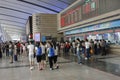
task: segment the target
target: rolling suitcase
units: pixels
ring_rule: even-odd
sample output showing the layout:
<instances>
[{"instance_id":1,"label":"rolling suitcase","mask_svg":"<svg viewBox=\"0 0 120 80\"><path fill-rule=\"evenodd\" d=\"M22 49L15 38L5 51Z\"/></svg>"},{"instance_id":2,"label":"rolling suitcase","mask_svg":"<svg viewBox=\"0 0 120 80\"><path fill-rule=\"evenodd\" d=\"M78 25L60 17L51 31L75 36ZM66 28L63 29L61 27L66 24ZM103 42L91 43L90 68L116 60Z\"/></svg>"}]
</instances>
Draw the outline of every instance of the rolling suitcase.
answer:
<instances>
[{"instance_id":1,"label":"rolling suitcase","mask_svg":"<svg viewBox=\"0 0 120 80\"><path fill-rule=\"evenodd\" d=\"M14 55L14 61L18 61L17 55Z\"/></svg>"}]
</instances>

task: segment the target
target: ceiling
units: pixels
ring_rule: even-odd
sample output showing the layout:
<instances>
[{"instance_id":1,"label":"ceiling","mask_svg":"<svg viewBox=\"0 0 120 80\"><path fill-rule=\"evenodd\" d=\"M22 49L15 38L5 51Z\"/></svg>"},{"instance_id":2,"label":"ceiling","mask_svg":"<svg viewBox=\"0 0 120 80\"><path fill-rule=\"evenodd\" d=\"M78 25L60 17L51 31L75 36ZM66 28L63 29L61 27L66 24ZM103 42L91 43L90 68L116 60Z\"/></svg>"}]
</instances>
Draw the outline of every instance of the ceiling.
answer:
<instances>
[{"instance_id":1,"label":"ceiling","mask_svg":"<svg viewBox=\"0 0 120 80\"><path fill-rule=\"evenodd\" d=\"M74 2L78 0L0 0L0 25L3 29L8 35L12 36L19 33L25 32L25 27L28 17L35 13L50 13L54 14L58 13L69 6L70 5Z\"/></svg>"}]
</instances>

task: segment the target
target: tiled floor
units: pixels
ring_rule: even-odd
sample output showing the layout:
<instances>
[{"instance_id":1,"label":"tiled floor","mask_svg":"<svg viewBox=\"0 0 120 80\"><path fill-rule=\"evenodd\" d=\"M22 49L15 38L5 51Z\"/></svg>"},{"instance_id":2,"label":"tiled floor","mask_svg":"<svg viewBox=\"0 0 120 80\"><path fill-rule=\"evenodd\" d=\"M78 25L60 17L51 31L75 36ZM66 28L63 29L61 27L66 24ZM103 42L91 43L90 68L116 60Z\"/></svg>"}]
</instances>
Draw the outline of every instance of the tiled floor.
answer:
<instances>
[{"instance_id":1,"label":"tiled floor","mask_svg":"<svg viewBox=\"0 0 120 80\"><path fill-rule=\"evenodd\" d=\"M92 56L92 58L88 61L87 61L83 59L83 64L90 67L97 69L101 71L107 72L115 75L120 76L120 55L116 55L110 54L111 55L102 56L98 55ZM64 56L65 59L73 60L71 61L77 62L77 58L78 57L74 56L71 55L66 57Z\"/></svg>"},{"instance_id":2,"label":"tiled floor","mask_svg":"<svg viewBox=\"0 0 120 80\"><path fill-rule=\"evenodd\" d=\"M103 61L109 63L116 64L120 65L120 57L116 57L112 58L109 58L105 59L107 58L101 59L99 59L99 61Z\"/></svg>"},{"instance_id":3,"label":"tiled floor","mask_svg":"<svg viewBox=\"0 0 120 80\"><path fill-rule=\"evenodd\" d=\"M71 59L72 57L70 59L70 55L69 58L65 59L63 58L59 58L60 69L56 69L52 71L49 70L49 66L48 64L45 70L39 71L37 70L37 66L35 66L35 69L31 71L29 68L28 61L27 57L26 59L25 57L22 63L21 61L19 62L15 62L12 64L9 63L8 59L4 59L0 60L0 80L120 80L120 76L118 74L114 74L110 72L104 71L106 70L102 70L98 68L95 67L99 67L98 66L105 69L112 69L109 66L109 62L107 62L103 60L104 61L99 61L99 59L96 60L92 62L91 61L89 62L90 61L85 61L83 65L80 65L73 61L76 59ZM117 68L118 70L119 71L115 73L119 73L120 70L120 66L117 65L119 68ZM107 64L103 64L99 62L103 62ZM117 69L113 66L112 65L113 69ZM114 64L113 65L115 64L111 63L110 64ZM90 66L93 65L95 66ZM105 65L107 66L102 66ZM119 58L118 56L117 58Z\"/></svg>"}]
</instances>

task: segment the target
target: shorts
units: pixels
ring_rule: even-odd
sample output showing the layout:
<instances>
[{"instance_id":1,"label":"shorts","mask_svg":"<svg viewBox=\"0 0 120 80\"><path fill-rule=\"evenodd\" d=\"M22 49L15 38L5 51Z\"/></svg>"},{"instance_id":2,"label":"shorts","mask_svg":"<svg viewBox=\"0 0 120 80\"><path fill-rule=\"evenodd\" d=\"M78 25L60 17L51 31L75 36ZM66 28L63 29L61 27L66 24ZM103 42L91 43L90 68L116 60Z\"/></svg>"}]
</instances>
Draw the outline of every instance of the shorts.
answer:
<instances>
[{"instance_id":1,"label":"shorts","mask_svg":"<svg viewBox=\"0 0 120 80\"><path fill-rule=\"evenodd\" d=\"M9 55L12 56L13 56L13 51L9 51Z\"/></svg>"},{"instance_id":2,"label":"shorts","mask_svg":"<svg viewBox=\"0 0 120 80\"><path fill-rule=\"evenodd\" d=\"M44 54L42 54L42 60L46 60L46 55Z\"/></svg>"},{"instance_id":3,"label":"shorts","mask_svg":"<svg viewBox=\"0 0 120 80\"><path fill-rule=\"evenodd\" d=\"M29 54L29 61L32 62L34 61L34 54Z\"/></svg>"},{"instance_id":4,"label":"shorts","mask_svg":"<svg viewBox=\"0 0 120 80\"><path fill-rule=\"evenodd\" d=\"M42 58L42 56L41 55L37 55L36 58L36 59L38 63L41 62Z\"/></svg>"}]
</instances>

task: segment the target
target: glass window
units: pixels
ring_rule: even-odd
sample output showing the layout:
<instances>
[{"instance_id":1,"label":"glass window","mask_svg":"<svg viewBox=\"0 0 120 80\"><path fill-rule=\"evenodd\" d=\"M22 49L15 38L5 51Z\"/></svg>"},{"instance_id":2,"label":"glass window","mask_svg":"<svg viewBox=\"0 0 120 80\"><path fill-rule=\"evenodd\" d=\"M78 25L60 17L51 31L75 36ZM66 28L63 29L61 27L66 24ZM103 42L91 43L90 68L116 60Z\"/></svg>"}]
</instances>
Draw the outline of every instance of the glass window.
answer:
<instances>
[{"instance_id":1,"label":"glass window","mask_svg":"<svg viewBox=\"0 0 120 80\"><path fill-rule=\"evenodd\" d=\"M69 13L68 18L68 24L70 24L71 20L70 19L71 17Z\"/></svg>"},{"instance_id":2,"label":"glass window","mask_svg":"<svg viewBox=\"0 0 120 80\"><path fill-rule=\"evenodd\" d=\"M91 5L91 11L94 11L96 7L96 6L95 2L92 2Z\"/></svg>"},{"instance_id":3,"label":"glass window","mask_svg":"<svg viewBox=\"0 0 120 80\"><path fill-rule=\"evenodd\" d=\"M77 9L74 14L75 14L75 22L79 21L78 20Z\"/></svg>"},{"instance_id":4,"label":"glass window","mask_svg":"<svg viewBox=\"0 0 120 80\"><path fill-rule=\"evenodd\" d=\"M75 23L75 12L73 12L73 23Z\"/></svg>"},{"instance_id":5,"label":"glass window","mask_svg":"<svg viewBox=\"0 0 120 80\"><path fill-rule=\"evenodd\" d=\"M73 13L71 13L71 23L73 23Z\"/></svg>"},{"instance_id":6,"label":"glass window","mask_svg":"<svg viewBox=\"0 0 120 80\"><path fill-rule=\"evenodd\" d=\"M78 13L79 11L79 20L83 19L82 18L82 14L81 16L82 12L81 14L81 9L80 7Z\"/></svg>"}]
</instances>

